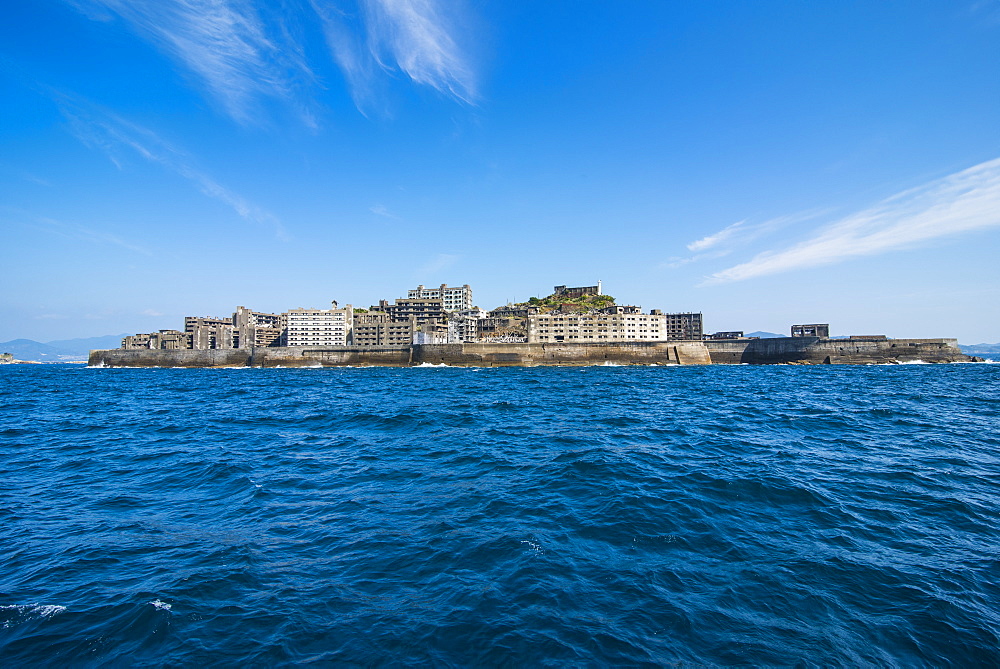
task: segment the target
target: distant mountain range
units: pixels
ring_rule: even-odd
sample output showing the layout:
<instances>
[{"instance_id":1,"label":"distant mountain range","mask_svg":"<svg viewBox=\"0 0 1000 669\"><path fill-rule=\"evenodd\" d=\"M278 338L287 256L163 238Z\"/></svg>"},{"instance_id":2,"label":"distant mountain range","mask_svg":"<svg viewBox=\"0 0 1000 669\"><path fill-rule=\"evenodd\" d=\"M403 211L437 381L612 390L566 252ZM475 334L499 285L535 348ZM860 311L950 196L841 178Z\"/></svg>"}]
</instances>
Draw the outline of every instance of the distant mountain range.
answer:
<instances>
[{"instance_id":1,"label":"distant mountain range","mask_svg":"<svg viewBox=\"0 0 1000 669\"><path fill-rule=\"evenodd\" d=\"M992 344L980 343L981 344L969 345L958 345L962 352L968 355L985 356L995 356L1000 354L1000 343L996 344Z\"/></svg>"},{"instance_id":2,"label":"distant mountain range","mask_svg":"<svg viewBox=\"0 0 1000 669\"><path fill-rule=\"evenodd\" d=\"M123 337L128 335L109 335L97 337L57 340L44 343L26 339L17 339L5 342L0 342L0 353L10 353L18 360L45 362L73 362L86 361L90 350L119 348Z\"/></svg>"},{"instance_id":3,"label":"distant mountain range","mask_svg":"<svg viewBox=\"0 0 1000 669\"><path fill-rule=\"evenodd\" d=\"M770 332L762 331L756 331L743 334L746 337L769 338L781 338L786 337L789 335L778 334Z\"/></svg>"}]
</instances>

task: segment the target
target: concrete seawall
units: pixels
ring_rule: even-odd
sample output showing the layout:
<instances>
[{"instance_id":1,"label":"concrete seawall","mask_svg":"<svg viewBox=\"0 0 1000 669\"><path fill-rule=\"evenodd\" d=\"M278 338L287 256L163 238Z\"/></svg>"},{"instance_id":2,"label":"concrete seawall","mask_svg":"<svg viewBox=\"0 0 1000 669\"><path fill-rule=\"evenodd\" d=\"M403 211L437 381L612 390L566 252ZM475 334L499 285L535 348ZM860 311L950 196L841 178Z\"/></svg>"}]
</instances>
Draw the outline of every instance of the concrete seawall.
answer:
<instances>
[{"instance_id":1,"label":"concrete seawall","mask_svg":"<svg viewBox=\"0 0 1000 669\"><path fill-rule=\"evenodd\" d=\"M251 351L247 349L176 350L142 349L112 349L110 350L91 350L89 356L89 366L124 367L190 367L203 368L226 367L247 367L251 357Z\"/></svg>"},{"instance_id":2,"label":"concrete seawall","mask_svg":"<svg viewBox=\"0 0 1000 669\"><path fill-rule=\"evenodd\" d=\"M677 365L695 365L712 364L709 352L701 341L679 342L635 342L604 344L474 344L416 345L408 347L256 347L251 349L183 350L93 350L88 360L91 366L120 367L246 367L415 366L423 364L459 366L562 366L611 364L630 365L668 364Z\"/></svg>"},{"instance_id":3,"label":"concrete seawall","mask_svg":"<svg viewBox=\"0 0 1000 669\"><path fill-rule=\"evenodd\" d=\"M413 365L411 347L255 347L246 366L263 367L302 367L373 366L407 367Z\"/></svg>"},{"instance_id":4,"label":"concrete seawall","mask_svg":"<svg viewBox=\"0 0 1000 669\"><path fill-rule=\"evenodd\" d=\"M380 366L408 367L425 364L436 365L490 367L499 366L578 366L607 364L632 365L777 364L872 364L898 362L955 362L972 360L969 356L962 354L955 339L925 339L849 340L807 337L748 340L655 342L633 342L602 344L573 343L545 344L541 343L417 345L405 347L258 347L250 349L184 350L91 350L90 366L125 367L301 367Z\"/></svg>"},{"instance_id":5,"label":"concrete seawall","mask_svg":"<svg viewBox=\"0 0 1000 669\"><path fill-rule=\"evenodd\" d=\"M962 353L955 339L864 339L858 340L809 337L786 337L748 340L712 341L705 342L714 364L779 364L786 363L809 364L871 364L920 361L932 363L970 361L971 357Z\"/></svg>"},{"instance_id":6,"label":"concrete seawall","mask_svg":"<svg viewBox=\"0 0 1000 669\"><path fill-rule=\"evenodd\" d=\"M711 364L709 352L700 341L679 342L635 342L604 344L575 343L567 344L552 344L548 343L423 345L414 346L414 364L446 364L456 366L531 366L554 365L562 366L608 364L635 365L665 364L692 365Z\"/></svg>"}]
</instances>

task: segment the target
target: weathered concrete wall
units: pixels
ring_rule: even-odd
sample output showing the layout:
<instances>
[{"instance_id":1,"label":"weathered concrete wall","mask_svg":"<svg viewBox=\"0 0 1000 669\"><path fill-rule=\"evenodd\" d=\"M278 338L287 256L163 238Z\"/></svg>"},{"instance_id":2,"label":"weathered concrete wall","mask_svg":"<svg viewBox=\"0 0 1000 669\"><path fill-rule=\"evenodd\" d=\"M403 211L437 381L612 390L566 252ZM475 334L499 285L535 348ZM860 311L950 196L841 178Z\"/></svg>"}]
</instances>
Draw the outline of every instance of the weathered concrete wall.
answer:
<instances>
[{"instance_id":1,"label":"weathered concrete wall","mask_svg":"<svg viewBox=\"0 0 1000 669\"><path fill-rule=\"evenodd\" d=\"M242 367L246 366L271 367L360 366L372 365L385 366L410 366L410 348L388 347L256 347L249 349L178 350L120 349L90 351L89 364L93 366L124 367Z\"/></svg>"},{"instance_id":2,"label":"weathered concrete wall","mask_svg":"<svg viewBox=\"0 0 1000 669\"><path fill-rule=\"evenodd\" d=\"M742 364L745 351L752 340L707 340L705 345L710 354L712 364Z\"/></svg>"},{"instance_id":3,"label":"weathered concrete wall","mask_svg":"<svg viewBox=\"0 0 1000 669\"><path fill-rule=\"evenodd\" d=\"M445 364L453 366L504 366L634 364L711 364L709 354L702 342L632 342L611 344L485 344L417 345L410 347L261 347L235 350L126 350L91 351L90 365L117 367L217 367L240 366L277 367L353 366L408 366L424 364Z\"/></svg>"},{"instance_id":4,"label":"weathered concrete wall","mask_svg":"<svg viewBox=\"0 0 1000 669\"><path fill-rule=\"evenodd\" d=\"M776 364L787 363L810 364L872 364L915 361L934 362L948 362L969 361L970 357L963 354L958 347L956 339L898 339L876 340L850 340L809 337L790 337L729 341L705 341L714 364Z\"/></svg>"},{"instance_id":5,"label":"weathered concrete wall","mask_svg":"<svg viewBox=\"0 0 1000 669\"><path fill-rule=\"evenodd\" d=\"M635 342L604 344L570 343L416 345L411 347L260 347L249 349L183 350L123 350L91 351L90 364L94 366L129 367L222 367L245 366L276 367L353 366L408 366L424 364L445 364L453 366L513 366L622 364L627 365L670 364L690 365L711 364L865 364L914 361L937 362L969 361L970 357L962 354L955 339L838 340L808 337L749 340L666 342Z\"/></svg>"},{"instance_id":6,"label":"weathered concrete wall","mask_svg":"<svg viewBox=\"0 0 1000 669\"><path fill-rule=\"evenodd\" d=\"M89 357L89 366L126 367L242 367L247 365L251 354L249 349L172 350L131 349L129 350L114 349L110 350L91 350Z\"/></svg>"},{"instance_id":7,"label":"weathered concrete wall","mask_svg":"<svg viewBox=\"0 0 1000 669\"><path fill-rule=\"evenodd\" d=\"M372 366L409 366L411 362L410 347L387 347L255 347L248 365L260 367Z\"/></svg>"},{"instance_id":8,"label":"weathered concrete wall","mask_svg":"<svg viewBox=\"0 0 1000 669\"><path fill-rule=\"evenodd\" d=\"M896 339L880 341L858 341L825 339L818 342L813 349L816 353L815 357L823 356L822 362L829 364L865 364L891 362L923 361L932 363L970 361L970 357L962 353L958 346L957 339Z\"/></svg>"},{"instance_id":9,"label":"weathered concrete wall","mask_svg":"<svg viewBox=\"0 0 1000 669\"><path fill-rule=\"evenodd\" d=\"M665 364L710 364L710 357L702 342L637 342L602 344L578 343L564 344L544 343L427 345L414 347L414 364L446 364L454 366L493 366L588 365L611 364L634 365Z\"/></svg>"}]
</instances>

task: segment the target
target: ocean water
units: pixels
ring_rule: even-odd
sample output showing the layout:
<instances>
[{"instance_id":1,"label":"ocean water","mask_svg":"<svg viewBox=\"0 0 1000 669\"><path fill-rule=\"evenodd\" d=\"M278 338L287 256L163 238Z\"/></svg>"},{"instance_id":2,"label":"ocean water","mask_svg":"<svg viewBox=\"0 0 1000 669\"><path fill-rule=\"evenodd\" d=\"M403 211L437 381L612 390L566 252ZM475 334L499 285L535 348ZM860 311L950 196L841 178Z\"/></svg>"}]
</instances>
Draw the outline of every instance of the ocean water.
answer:
<instances>
[{"instance_id":1,"label":"ocean water","mask_svg":"<svg viewBox=\"0 0 1000 669\"><path fill-rule=\"evenodd\" d=\"M462 369L88 369L70 366L0 367L0 666L608 666L1000 666L1000 364L858 367L737 366Z\"/></svg>"}]
</instances>

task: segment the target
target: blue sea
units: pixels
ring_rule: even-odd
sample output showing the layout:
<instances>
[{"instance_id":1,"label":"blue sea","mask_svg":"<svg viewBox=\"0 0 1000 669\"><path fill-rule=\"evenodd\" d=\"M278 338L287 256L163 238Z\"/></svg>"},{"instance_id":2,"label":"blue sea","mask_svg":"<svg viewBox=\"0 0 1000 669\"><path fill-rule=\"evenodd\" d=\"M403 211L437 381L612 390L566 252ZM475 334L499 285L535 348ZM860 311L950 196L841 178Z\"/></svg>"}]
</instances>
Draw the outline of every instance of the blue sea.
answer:
<instances>
[{"instance_id":1,"label":"blue sea","mask_svg":"<svg viewBox=\"0 0 1000 669\"><path fill-rule=\"evenodd\" d=\"M0 666L407 666L466 667L729 666L1000 667L1000 364L949 365L331 369L96 369L58 365L0 366Z\"/></svg>"}]
</instances>

